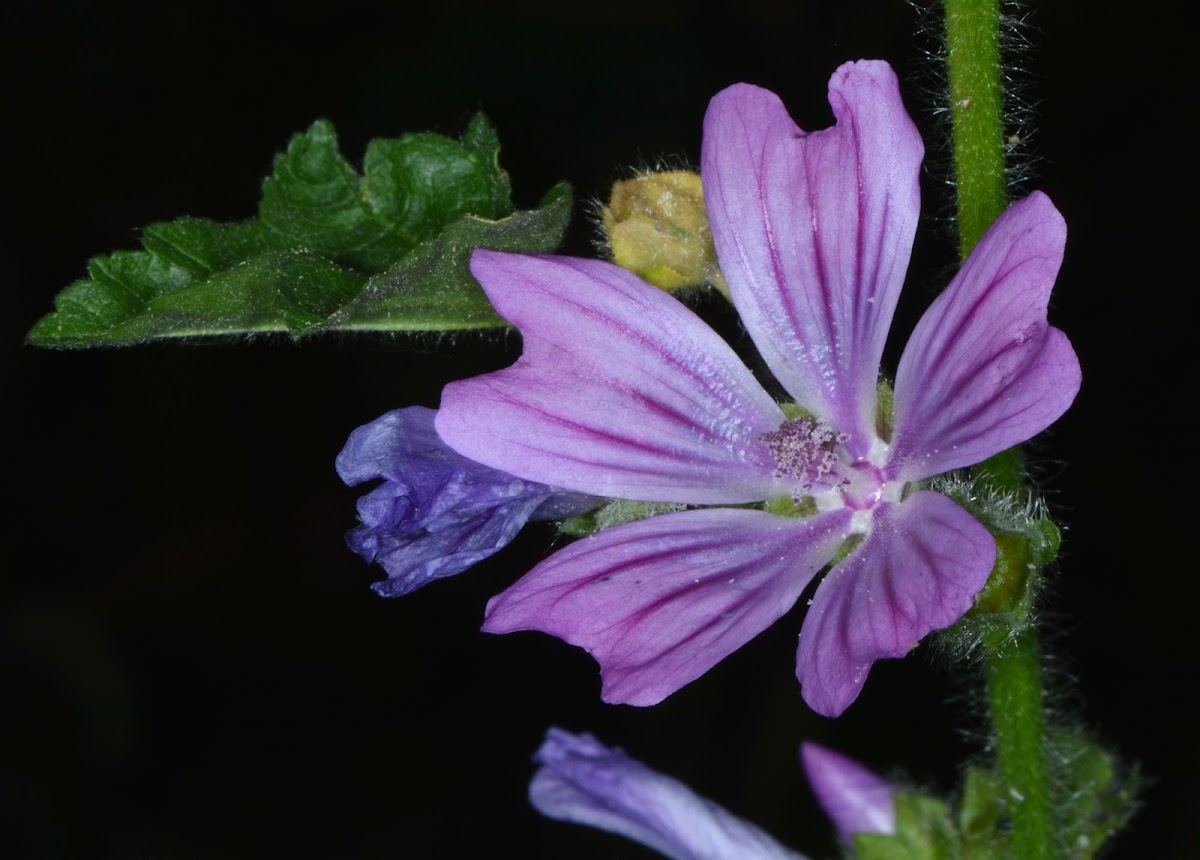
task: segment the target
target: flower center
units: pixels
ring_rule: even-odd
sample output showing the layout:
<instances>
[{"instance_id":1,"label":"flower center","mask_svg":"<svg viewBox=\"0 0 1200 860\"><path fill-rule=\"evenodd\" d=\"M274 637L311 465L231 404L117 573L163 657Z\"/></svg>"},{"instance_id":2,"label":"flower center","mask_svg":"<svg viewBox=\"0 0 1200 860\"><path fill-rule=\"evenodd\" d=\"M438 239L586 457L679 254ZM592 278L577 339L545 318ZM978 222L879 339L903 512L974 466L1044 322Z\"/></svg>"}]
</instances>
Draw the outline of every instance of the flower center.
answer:
<instances>
[{"instance_id":1,"label":"flower center","mask_svg":"<svg viewBox=\"0 0 1200 860\"><path fill-rule=\"evenodd\" d=\"M887 483L880 468L868 461L860 461L849 465L846 469L847 478L839 491L843 505L856 511L869 509L884 499Z\"/></svg>"},{"instance_id":2,"label":"flower center","mask_svg":"<svg viewBox=\"0 0 1200 860\"><path fill-rule=\"evenodd\" d=\"M796 505L809 504L819 511L847 508L854 512L851 531L864 534L868 529L873 509L881 502L900 502L904 483L888 480L883 469L887 455L887 445L877 439L867 457L849 463L841 446L849 437L822 421L801 417L783 421L778 429L762 436L776 464L774 477L792 484L792 500Z\"/></svg>"},{"instance_id":3,"label":"flower center","mask_svg":"<svg viewBox=\"0 0 1200 860\"><path fill-rule=\"evenodd\" d=\"M851 534L864 534L869 530L876 506L882 503L899 503L904 496L905 482L887 479L884 468L880 464L886 462L887 445L878 441L866 459L855 462L847 467L848 482L836 493L828 493L814 501L819 510L827 510L841 507L848 508L854 512L851 524Z\"/></svg>"},{"instance_id":4,"label":"flower center","mask_svg":"<svg viewBox=\"0 0 1200 860\"><path fill-rule=\"evenodd\" d=\"M774 475L777 479L792 482L796 488L793 493L793 500L799 503L801 496L831 490L846 483L840 472L841 461L833 448L848 439L848 435L837 433L824 421L813 421L802 417L783 421L777 430L764 434L761 438L766 444L776 464Z\"/></svg>"}]
</instances>

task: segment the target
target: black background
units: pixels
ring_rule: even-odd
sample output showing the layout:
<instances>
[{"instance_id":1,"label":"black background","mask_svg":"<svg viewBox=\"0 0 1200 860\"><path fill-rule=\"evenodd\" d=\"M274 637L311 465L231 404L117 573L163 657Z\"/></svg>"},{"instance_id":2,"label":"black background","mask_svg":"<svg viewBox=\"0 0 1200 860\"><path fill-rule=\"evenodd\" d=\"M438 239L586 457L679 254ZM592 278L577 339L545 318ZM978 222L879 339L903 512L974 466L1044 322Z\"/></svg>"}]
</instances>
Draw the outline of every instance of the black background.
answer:
<instances>
[{"instance_id":1,"label":"black background","mask_svg":"<svg viewBox=\"0 0 1200 860\"><path fill-rule=\"evenodd\" d=\"M805 708L791 671L801 609L661 706L646 710L601 705L594 662L579 650L534 634L490 638L478 632L484 604L547 550L552 533L535 527L490 562L401 601L381 601L366 588L375 575L342 545L356 495L333 474L333 459L351 429L398 405L435 404L444 382L507 364L519 353L518 337L275 339L219 345L154 345L124 350L53 352L23 346L24 334L93 255L135 246L138 226L187 214L232 221L251 216L273 154L317 116L335 121L345 155L357 161L368 138L425 129L457 134L481 107L498 127L519 206L531 206L556 179L571 179L584 203L638 166L697 162L705 103L722 86L743 79L777 90L803 128L827 126L826 79L843 60L872 56L892 61L929 150L923 222L890 353L946 278L954 259L933 73L920 11L896 0L741 4L718 15L673 2L460 4L415 16L400 4L183 2L147 6L59 1L7 6L0 19L4 90L4 301L0 400L8 435L0 583L0 798L0 853L23 857L473 856L494 851L528 857L650 856L617 838L541 819L525 802L530 756L548 725L591 731L691 785L815 857L832 853L832 839L805 786L794 753L802 738L822 739L888 773L907 771L924 787L950 789L958 761L979 751L982 717L969 680L953 679L929 653L876 666L862 698L837 722ZM1194 444L1185 412L1195 399L1190 303L1197 279L1183 261L1196 242L1196 99L1182 57L1197 35L1181 4L1109 13L1103 4L1057 3L1033 10L1021 74L1034 114L1023 172L1063 210L1071 235L1050 318L1069 333L1085 368L1076 406L1037 446L1038 474L1065 532L1064 555L1047 593L1048 668L1063 689L1057 712L1092 728L1146 772L1145 808L1115 846L1112 857L1191 857L1200 767L1191 694L1195 645ZM587 254L593 233L580 204L567 249Z\"/></svg>"}]
</instances>

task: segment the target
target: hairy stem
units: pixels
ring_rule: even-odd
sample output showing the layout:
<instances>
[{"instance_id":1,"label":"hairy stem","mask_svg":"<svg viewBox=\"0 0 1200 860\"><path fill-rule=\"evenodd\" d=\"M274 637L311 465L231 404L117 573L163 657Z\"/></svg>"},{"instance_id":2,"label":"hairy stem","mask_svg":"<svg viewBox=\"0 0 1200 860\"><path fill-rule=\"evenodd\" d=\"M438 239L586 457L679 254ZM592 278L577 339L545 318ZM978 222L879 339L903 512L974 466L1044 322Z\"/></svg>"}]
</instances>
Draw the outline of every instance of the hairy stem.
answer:
<instances>
[{"instance_id":1,"label":"hairy stem","mask_svg":"<svg viewBox=\"0 0 1200 860\"><path fill-rule=\"evenodd\" d=\"M954 169L957 192L957 216L961 256L964 260L986 230L1003 211L1007 202L1002 112L1002 96L999 33L999 0L944 0L953 139Z\"/></svg>"},{"instance_id":2,"label":"hairy stem","mask_svg":"<svg viewBox=\"0 0 1200 860\"><path fill-rule=\"evenodd\" d=\"M1045 752L1045 722L1037 636L1032 627L1027 627L1014 636L1010 630L990 630L985 639L987 693L992 717L995 747L1011 824L1012 856L1021 860L1049 860L1060 856L1050 796L1050 785Z\"/></svg>"},{"instance_id":3,"label":"hairy stem","mask_svg":"<svg viewBox=\"0 0 1200 860\"><path fill-rule=\"evenodd\" d=\"M1002 110L1003 100L1000 54L1000 0L944 0L960 254L964 260L991 224L1003 211L1007 202ZM1011 822L1011 854L1019 860L1052 860L1062 855L1057 843L1045 746L1046 731L1038 643L1035 628L1027 623L1025 607L1012 607L1012 628L991 630L985 637L986 681L997 758ZM1024 492L1019 468L998 479L1011 491Z\"/></svg>"}]
</instances>

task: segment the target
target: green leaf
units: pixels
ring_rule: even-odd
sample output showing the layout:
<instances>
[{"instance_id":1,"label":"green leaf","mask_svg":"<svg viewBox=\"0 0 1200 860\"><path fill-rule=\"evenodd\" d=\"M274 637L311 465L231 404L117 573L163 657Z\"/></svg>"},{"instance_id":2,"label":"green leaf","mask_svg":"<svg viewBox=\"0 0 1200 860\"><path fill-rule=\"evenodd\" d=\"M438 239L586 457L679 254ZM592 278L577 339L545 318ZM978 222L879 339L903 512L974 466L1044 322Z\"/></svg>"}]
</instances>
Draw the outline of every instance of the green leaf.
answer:
<instances>
[{"instance_id":1,"label":"green leaf","mask_svg":"<svg viewBox=\"0 0 1200 860\"><path fill-rule=\"evenodd\" d=\"M1090 860L1098 855L1108 839L1124 825L1136 809L1140 779L1137 769L1124 773L1117 765L1113 756L1080 731L1063 730L1054 734L1052 742L1056 766L1056 791L1061 831L1069 856L1078 860Z\"/></svg>"},{"instance_id":2,"label":"green leaf","mask_svg":"<svg viewBox=\"0 0 1200 860\"><path fill-rule=\"evenodd\" d=\"M471 274L469 264L471 253L477 246L510 251L549 252L556 248L569 220L572 200L570 187L563 182L550 191L537 209L516 213L498 222L467 216L454 223L431 242L406 255L388 271L371 279L358 296L312 330L367 331L438 331L486 328L504 324Z\"/></svg>"},{"instance_id":3,"label":"green leaf","mask_svg":"<svg viewBox=\"0 0 1200 860\"><path fill-rule=\"evenodd\" d=\"M362 289L366 278L355 272L342 269L316 256L277 252L258 256L231 270L214 275L188 289L162 295L149 303L145 312L124 331L130 335L143 331L145 337L227 334L286 329L295 334L314 326Z\"/></svg>"},{"instance_id":4,"label":"green leaf","mask_svg":"<svg viewBox=\"0 0 1200 860\"><path fill-rule=\"evenodd\" d=\"M479 112L471 121L462 139L463 145L475 153L482 166L492 192L492 204L497 217L512 210L511 189L508 175L500 166L498 157L500 146L497 134L484 115Z\"/></svg>"},{"instance_id":5,"label":"green leaf","mask_svg":"<svg viewBox=\"0 0 1200 860\"><path fill-rule=\"evenodd\" d=\"M33 345L62 348L132 344L162 338L284 332L296 337L315 331L441 331L503 325L468 270L470 252L477 246L524 252L554 251L564 234L571 210L570 187L561 184L551 191L536 210L513 212L509 179L498 163L499 141L483 114L473 119L461 140L425 133L372 141L367 147L362 177L341 156L332 124L320 120L292 139L264 182L257 218L229 225L188 217L147 227L141 235L143 251L120 251L90 261L87 278L69 286L56 297L54 310L35 325L28 338Z\"/></svg>"},{"instance_id":6,"label":"green leaf","mask_svg":"<svg viewBox=\"0 0 1200 860\"><path fill-rule=\"evenodd\" d=\"M1007 857L1010 853L1007 841L1007 823L1001 827L1005 812L1005 806L1000 796L1003 789L1000 781L991 770L972 766L967 771L958 818L958 824L962 837L963 848L962 855L967 860L985 860Z\"/></svg>"}]
</instances>

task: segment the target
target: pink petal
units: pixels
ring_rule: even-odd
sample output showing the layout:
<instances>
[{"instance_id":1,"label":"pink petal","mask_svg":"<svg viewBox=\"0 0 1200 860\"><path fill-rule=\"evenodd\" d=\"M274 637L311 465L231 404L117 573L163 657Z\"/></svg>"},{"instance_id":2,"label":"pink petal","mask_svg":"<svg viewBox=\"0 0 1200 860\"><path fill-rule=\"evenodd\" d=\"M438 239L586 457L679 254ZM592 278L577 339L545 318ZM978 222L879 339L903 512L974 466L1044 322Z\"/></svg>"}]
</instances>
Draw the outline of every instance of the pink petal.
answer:
<instances>
[{"instance_id":1,"label":"pink petal","mask_svg":"<svg viewBox=\"0 0 1200 860\"><path fill-rule=\"evenodd\" d=\"M668 294L607 262L561 257L531 256L476 250L471 266L498 312L521 330L525 349L517 363L507 369L445 386L436 424L440 436L461 455L522 478L609 497L705 504L757 501L775 495L774 462L761 436L779 426L783 415L729 346L693 313Z\"/></svg>"},{"instance_id":2,"label":"pink petal","mask_svg":"<svg viewBox=\"0 0 1200 860\"><path fill-rule=\"evenodd\" d=\"M803 742L800 749L801 761L810 785L819 803L833 822L842 840L852 844L854 834L861 832L891 834L895 832L895 814L892 785L881 777L858 762L832 750L812 742Z\"/></svg>"},{"instance_id":3,"label":"pink petal","mask_svg":"<svg viewBox=\"0 0 1200 860\"><path fill-rule=\"evenodd\" d=\"M787 518L749 509L707 509L668 514L608 529L560 550L488 604L484 631L498 633L539 629L586 649L600 664L605 702L650 706L698 677L787 612L816 572L829 561L846 536L851 514L845 509L805 519Z\"/></svg>"},{"instance_id":4,"label":"pink petal","mask_svg":"<svg viewBox=\"0 0 1200 860\"><path fill-rule=\"evenodd\" d=\"M712 99L705 119L702 158L703 185L718 258L740 315L771 370L797 401L850 437L850 455L864 457L874 436L877 373L886 337L907 268L919 211L918 175L924 147L901 101L895 75L887 63L864 61L841 66L831 78L828 95L837 124L810 134L798 129L775 94L743 83L726 89Z\"/></svg>"},{"instance_id":5,"label":"pink petal","mask_svg":"<svg viewBox=\"0 0 1200 860\"><path fill-rule=\"evenodd\" d=\"M995 559L995 542L990 533L969 514L945 496L929 491L918 491L899 505L883 504L876 508L867 539L824 578L817 590L803 625L797 659L797 673L805 700L815 710L827 716L837 716L856 699L874 660L904 656L927 632L954 624L971 606L975 596L984 585Z\"/></svg>"},{"instance_id":6,"label":"pink petal","mask_svg":"<svg viewBox=\"0 0 1200 860\"><path fill-rule=\"evenodd\" d=\"M1082 381L1078 360L1064 333L1048 325L1046 306L1062 260L1067 230L1061 216L1044 193L1036 192L1010 207L986 233L950 285L928 309L913 332L899 364L895 390L895 429L891 455L892 473L911 481L979 462L996 453L1031 438L1056 420L1071 404Z\"/></svg>"}]
</instances>

